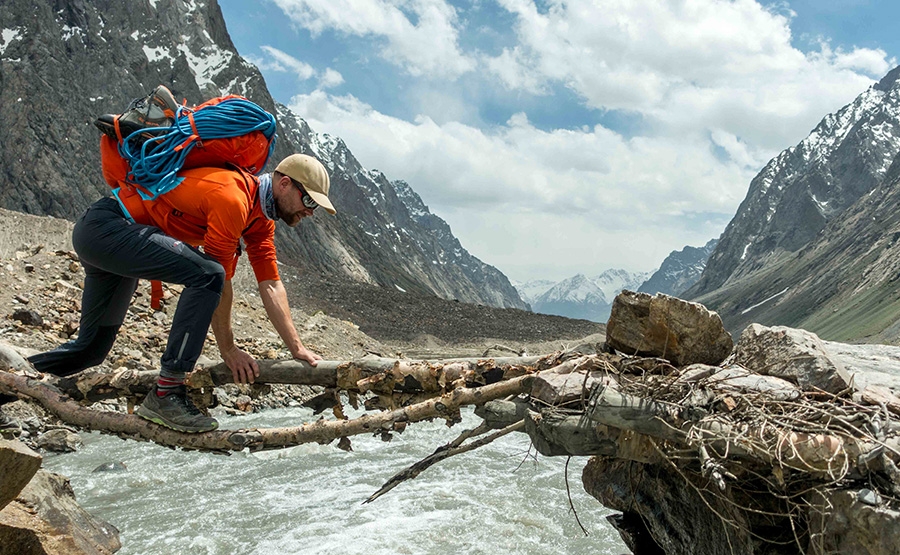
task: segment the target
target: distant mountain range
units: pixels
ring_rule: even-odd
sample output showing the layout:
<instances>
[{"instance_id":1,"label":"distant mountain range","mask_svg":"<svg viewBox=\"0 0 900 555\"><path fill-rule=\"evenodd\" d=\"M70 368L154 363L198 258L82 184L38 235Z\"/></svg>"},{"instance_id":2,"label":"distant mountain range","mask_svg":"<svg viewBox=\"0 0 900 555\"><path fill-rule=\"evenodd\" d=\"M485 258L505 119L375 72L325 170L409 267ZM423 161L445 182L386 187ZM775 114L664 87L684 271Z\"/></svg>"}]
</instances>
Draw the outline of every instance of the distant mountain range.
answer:
<instances>
[{"instance_id":1,"label":"distant mountain range","mask_svg":"<svg viewBox=\"0 0 900 555\"><path fill-rule=\"evenodd\" d=\"M519 293L520 297L528 303L534 312L605 322L609 317L612 303L618 293L624 289L678 296L695 283L702 273L707 259L717 242L714 238L702 247L686 247L679 251L672 251L655 272L630 272L620 269L610 269L594 277L579 274L561 281L538 280L513 284Z\"/></svg>"},{"instance_id":2,"label":"distant mountain range","mask_svg":"<svg viewBox=\"0 0 900 555\"><path fill-rule=\"evenodd\" d=\"M701 277L684 295L717 310L730 330L738 334L748 323L779 324L804 328L836 341L897 342L900 338L900 160L900 68L896 68L846 106L824 117L807 138L773 158L751 182L748 193L714 250Z\"/></svg>"},{"instance_id":3,"label":"distant mountain range","mask_svg":"<svg viewBox=\"0 0 900 555\"><path fill-rule=\"evenodd\" d=\"M269 161L269 169L291 152L304 152L318 157L330 171L336 218L322 214L294 229L279 225L275 239L281 262L331 279L374 284L394 289L498 307L527 308L505 275L466 252L444 221L430 212L408 183L392 181L380 172L363 168L341 139L314 132L301 117L273 100L258 69L240 56L231 41L217 0L129 2L110 2L103 0L58 0L48 3L19 0L4 0L0 19L0 207L33 214L75 219L95 200L110 193L100 174L98 132L91 123L100 114L121 112L132 98L142 97L159 84L170 86L176 97L194 104L225 93L243 95L277 116L279 127L276 150Z\"/></svg>"},{"instance_id":4,"label":"distant mountain range","mask_svg":"<svg viewBox=\"0 0 900 555\"><path fill-rule=\"evenodd\" d=\"M612 301L622 289L636 289L649 277L650 273L633 273L618 269L610 269L593 278L580 274L558 282L543 280L514 284L520 296L529 303L534 312L559 315L569 317L604 322L608 319Z\"/></svg>"}]
</instances>

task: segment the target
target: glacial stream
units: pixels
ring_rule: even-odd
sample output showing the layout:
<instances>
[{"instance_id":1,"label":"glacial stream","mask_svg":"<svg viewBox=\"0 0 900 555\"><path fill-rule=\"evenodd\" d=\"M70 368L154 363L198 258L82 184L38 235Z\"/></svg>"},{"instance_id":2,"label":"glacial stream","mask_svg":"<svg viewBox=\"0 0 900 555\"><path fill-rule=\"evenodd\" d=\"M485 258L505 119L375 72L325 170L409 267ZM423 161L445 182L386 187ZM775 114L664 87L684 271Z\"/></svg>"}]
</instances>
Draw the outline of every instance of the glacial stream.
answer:
<instances>
[{"instance_id":1,"label":"glacial stream","mask_svg":"<svg viewBox=\"0 0 900 555\"><path fill-rule=\"evenodd\" d=\"M585 537L570 509L564 477L565 458L535 457L526 435L514 433L477 450L444 460L370 504L360 504L391 476L481 421L468 411L463 423L448 429L442 422L414 424L388 442L369 436L352 437L353 452L344 452L332 446L306 445L279 451L227 456L177 451L155 445L96 434L81 434L86 445L76 453L45 457L44 468L69 476L79 503L93 514L117 526L123 546L119 555L226 554L497 554L619 554L629 552L604 517L610 512L582 490L581 473L587 458L572 458L568 471L572 502L589 535ZM237 417L219 417L222 427L290 426L315 419L307 408L289 408ZM129 468L124 472L92 472L99 464L120 460Z\"/></svg>"}]
</instances>

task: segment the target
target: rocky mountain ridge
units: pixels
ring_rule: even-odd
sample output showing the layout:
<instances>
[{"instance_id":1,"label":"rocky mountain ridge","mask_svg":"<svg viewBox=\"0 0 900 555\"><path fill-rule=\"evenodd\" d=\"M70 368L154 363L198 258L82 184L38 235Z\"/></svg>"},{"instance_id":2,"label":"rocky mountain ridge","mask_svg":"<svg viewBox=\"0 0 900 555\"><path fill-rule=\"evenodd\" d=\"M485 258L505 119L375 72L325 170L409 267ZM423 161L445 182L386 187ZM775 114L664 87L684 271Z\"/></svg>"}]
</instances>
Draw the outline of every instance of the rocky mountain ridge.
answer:
<instances>
[{"instance_id":1,"label":"rocky mountain ridge","mask_svg":"<svg viewBox=\"0 0 900 555\"><path fill-rule=\"evenodd\" d=\"M699 282L683 295L717 310L732 333L737 333L751 322L805 328L829 340L896 343L900 340L900 303L897 287L900 223L895 213L900 194L900 69L896 68L847 106L825 118L802 143L781 153L752 181L748 195L717 245Z\"/></svg>"},{"instance_id":2,"label":"rocky mountain ridge","mask_svg":"<svg viewBox=\"0 0 900 555\"><path fill-rule=\"evenodd\" d=\"M807 138L773 158L751 182L747 195L721 237L699 281L685 295L690 298L696 298L759 270L770 262L797 252L813 240L826 225L864 195L870 193L882 182L893 159L900 149L900 68L896 68L836 113L825 116Z\"/></svg>"},{"instance_id":3,"label":"rocky mountain ridge","mask_svg":"<svg viewBox=\"0 0 900 555\"><path fill-rule=\"evenodd\" d=\"M190 105L227 92L245 96L277 116L279 127L276 150L270 164L295 151L319 156L332 175L332 195L339 214L333 218L320 215L295 230L279 225L276 237L280 260L304 271L332 279L371 284L497 307L527 308L503 273L471 256L454 238L447 224L432 214L413 214L384 174L363 168L340 139L314 133L304 120L273 100L259 71L236 52L216 0L188 2L169 0L137 4L120 4L94 0L60 0L51 5L12 0L0 12L0 140L6 147L0 151L0 206L21 212L74 219L92 202L109 191L99 174L98 133L91 123L98 114L121 111L128 102L163 82Z\"/></svg>"},{"instance_id":4,"label":"rocky mountain ridge","mask_svg":"<svg viewBox=\"0 0 900 555\"><path fill-rule=\"evenodd\" d=\"M681 250L671 252L662 263L657 271L636 290L640 292L644 292L652 294L659 293L675 296L679 296L697 282L706 266L706 262L717 244L719 239L712 239L701 247L686 246Z\"/></svg>"}]
</instances>

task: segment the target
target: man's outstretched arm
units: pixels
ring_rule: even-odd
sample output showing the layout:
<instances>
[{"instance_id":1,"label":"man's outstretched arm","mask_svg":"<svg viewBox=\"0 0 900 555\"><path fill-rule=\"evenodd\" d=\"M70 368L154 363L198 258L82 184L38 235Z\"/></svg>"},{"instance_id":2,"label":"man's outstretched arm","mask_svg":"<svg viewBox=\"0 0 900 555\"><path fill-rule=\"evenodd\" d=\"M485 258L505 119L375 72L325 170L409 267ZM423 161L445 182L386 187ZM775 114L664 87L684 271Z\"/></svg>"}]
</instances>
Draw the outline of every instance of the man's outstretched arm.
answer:
<instances>
[{"instance_id":1,"label":"man's outstretched arm","mask_svg":"<svg viewBox=\"0 0 900 555\"><path fill-rule=\"evenodd\" d=\"M233 299L233 290L231 280L226 280L224 285L219 303L213 315L211 323L220 353L227 366L231 369L235 383L253 383L259 372L258 364L254 358L244 351L238 348L235 344L231 318Z\"/></svg>"},{"instance_id":2,"label":"man's outstretched arm","mask_svg":"<svg viewBox=\"0 0 900 555\"><path fill-rule=\"evenodd\" d=\"M287 294L282 282L278 280L265 280L258 283L261 298L268 316L276 330L295 359L303 360L315 366L322 357L310 351L302 344L291 317Z\"/></svg>"}]
</instances>

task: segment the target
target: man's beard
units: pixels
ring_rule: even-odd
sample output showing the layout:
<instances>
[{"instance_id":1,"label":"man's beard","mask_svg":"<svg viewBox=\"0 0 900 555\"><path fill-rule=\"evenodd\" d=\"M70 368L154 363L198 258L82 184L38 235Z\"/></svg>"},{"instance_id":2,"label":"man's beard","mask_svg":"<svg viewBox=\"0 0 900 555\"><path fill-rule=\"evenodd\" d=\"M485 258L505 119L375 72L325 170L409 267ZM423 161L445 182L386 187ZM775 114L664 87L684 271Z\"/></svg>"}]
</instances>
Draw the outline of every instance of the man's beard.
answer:
<instances>
[{"instance_id":1,"label":"man's beard","mask_svg":"<svg viewBox=\"0 0 900 555\"><path fill-rule=\"evenodd\" d=\"M280 201L276 198L275 201L275 210L277 218L281 220L291 227L296 226L300 222L301 218L294 213L290 213L285 211L282 206Z\"/></svg>"}]
</instances>

